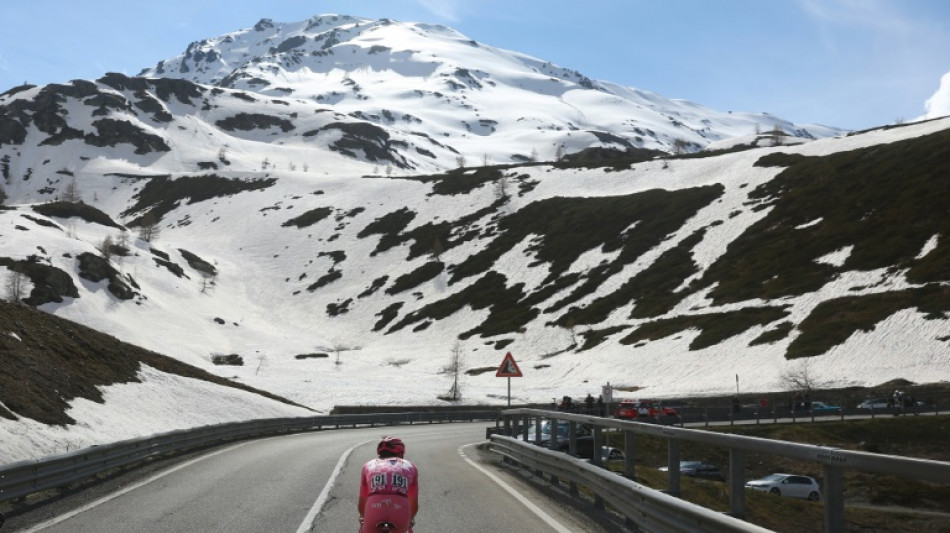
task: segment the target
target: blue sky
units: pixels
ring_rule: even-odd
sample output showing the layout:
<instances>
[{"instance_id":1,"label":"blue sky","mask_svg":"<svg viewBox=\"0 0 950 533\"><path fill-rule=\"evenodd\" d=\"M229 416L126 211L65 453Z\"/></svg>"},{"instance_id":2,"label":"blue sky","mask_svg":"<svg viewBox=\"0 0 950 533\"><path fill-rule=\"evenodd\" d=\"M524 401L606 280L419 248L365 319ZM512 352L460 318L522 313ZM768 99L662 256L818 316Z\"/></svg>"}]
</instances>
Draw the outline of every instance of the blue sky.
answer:
<instances>
[{"instance_id":1,"label":"blue sky","mask_svg":"<svg viewBox=\"0 0 950 533\"><path fill-rule=\"evenodd\" d=\"M857 130L923 116L926 102L937 91L942 75L950 71L950 2L943 0L507 0L272 0L263 3L238 0L165 0L143 3L120 0L3 0L0 4L0 92L25 81L33 84L62 83L76 78L94 79L111 70L131 75L183 51L189 43L251 26L262 18L293 23L323 13L445 24L484 44L521 52L576 70L590 77L692 101L719 110L767 112L800 123L819 123Z\"/></svg>"}]
</instances>

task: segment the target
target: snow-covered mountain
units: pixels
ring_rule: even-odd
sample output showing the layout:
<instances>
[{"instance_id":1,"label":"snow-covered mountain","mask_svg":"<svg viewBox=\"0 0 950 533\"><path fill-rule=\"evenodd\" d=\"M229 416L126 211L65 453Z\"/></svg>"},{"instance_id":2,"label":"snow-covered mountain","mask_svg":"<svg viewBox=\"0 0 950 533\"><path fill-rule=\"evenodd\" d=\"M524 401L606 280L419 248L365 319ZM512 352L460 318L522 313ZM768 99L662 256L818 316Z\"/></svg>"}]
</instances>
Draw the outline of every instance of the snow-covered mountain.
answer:
<instances>
[{"instance_id":1,"label":"snow-covered mountain","mask_svg":"<svg viewBox=\"0 0 950 533\"><path fill-rule=\"evenodd\" d=\"M111 74L99 80L13 89L0 96L0 173L7 204L0 212L0 275L19 278L28 304L214 373L322 411L339 404L439 404L453 385L452 360L461 355L461 397L471 403L504 403L507 383L493 374L508 350L526 375L512 384L515 401L546 401L563 394L597 393L608 382L626 394L666 397L734 391L739 377L744 391L781 390L787 372L804 372L828 386L950 379L947 350L950 304L946 215L950 122L940 120L823 139L834 130L795 126L766 115L728 114L593 80L532 58L471 42L448 28L343 17L319 17L297 24L260 23L252 29L193 44L186 53L133 77ZM214 365L213 357L232 355L243 358L243 366ZM0 431L27 423L1 420Z\"/></svg>"},{"instance_id":2,"label":"snow-covered mountain","mask_svg":"<svg viewBox=\"0 0 950 533\"><path fill-rule=\"evenodd\" d=\"M589 78L578 72L535 58L481 44L445 26L330 15L290 24L262 20L251 28L190 44L184 53L143 71L140 76L179 78L201 84L257 93L275 98L300 99L327 105L335 112L372 123L406 139L421 150L404 154L406 167L421 169L446 166L440 151L422 141L432 139L457 154L447 162L451 169L461 157L472 166L483 162L506 163L540 159L548 160L593 146L607 146L618 149L636 148L697 150L712 141L778 127L795 137L815 138L838 134L841 130L820 126L801 126L764 114L718 112L689 102Z\"/></svg>"}]
</instances>

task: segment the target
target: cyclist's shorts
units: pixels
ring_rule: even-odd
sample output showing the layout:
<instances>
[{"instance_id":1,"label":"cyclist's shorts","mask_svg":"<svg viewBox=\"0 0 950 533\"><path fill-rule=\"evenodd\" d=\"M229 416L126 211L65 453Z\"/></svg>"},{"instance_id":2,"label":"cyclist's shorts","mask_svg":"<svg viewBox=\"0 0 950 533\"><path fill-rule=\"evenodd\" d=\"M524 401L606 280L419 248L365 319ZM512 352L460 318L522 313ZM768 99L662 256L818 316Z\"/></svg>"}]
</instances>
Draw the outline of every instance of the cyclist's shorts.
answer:
<instances>
[{"instance_id":1,"label":"cyclist's shorts","mask_svg":"<svg viewBox=\"0 0 950 533\"><path fill-rule=\"evenodd\" d=\"M409 500L406 496L394 494L373 494L368 497L364 511L364 521L359 533L374 533L378 532L377 524L381 522L389 522L396 525L396 529L392 530L392 533L411 533L411 512Z\"/></svg>"}]
</instances>

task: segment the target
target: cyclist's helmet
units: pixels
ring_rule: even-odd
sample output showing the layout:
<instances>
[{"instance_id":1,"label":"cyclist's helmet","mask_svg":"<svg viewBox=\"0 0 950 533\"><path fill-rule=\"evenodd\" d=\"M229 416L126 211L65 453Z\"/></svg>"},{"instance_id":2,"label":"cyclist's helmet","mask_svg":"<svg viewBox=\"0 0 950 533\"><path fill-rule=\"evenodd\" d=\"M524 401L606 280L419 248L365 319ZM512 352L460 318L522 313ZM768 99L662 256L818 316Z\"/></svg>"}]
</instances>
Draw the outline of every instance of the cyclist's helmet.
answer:
<instances>
[{"instance_id":1,"label":"cyclist's helmet","mask_svg":"<svg viewBox=\"0 0 950 533\"><path fill-rule=\"evenodd\" d=\"M377 446L377 453L380 457L389 456L403 457L405 452L405 446L401 439L394 437L384 436Z\"/></svg>"}]
</instances>

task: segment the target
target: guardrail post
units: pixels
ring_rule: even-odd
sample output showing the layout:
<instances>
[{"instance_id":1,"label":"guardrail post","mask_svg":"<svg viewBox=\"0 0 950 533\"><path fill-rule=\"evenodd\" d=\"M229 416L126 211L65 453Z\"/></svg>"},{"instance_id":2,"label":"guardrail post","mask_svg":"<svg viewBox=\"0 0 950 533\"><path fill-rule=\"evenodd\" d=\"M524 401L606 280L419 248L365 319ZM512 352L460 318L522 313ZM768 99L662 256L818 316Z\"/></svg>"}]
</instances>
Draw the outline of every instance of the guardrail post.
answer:
<instances>
[{"instance_id":1,"label":"guardrail post","mask_svg":"<svg viewBox=\"0 0 950 533\"><path fill-rule=\"evenodd\" d=\"M678 497L680 494L680 443L677 439L669 438L668 441L668 493Z\"/></svg>"},{"instance_id":2,"label":"guardrail post","mask_svg":"<svg viewBox=\"0 0 950 533\"><path fill-rule=\"evenodd\" d=\"M705 427L709 427L709 411L707 407L704 411L704 415Z\"/></svg>"},{"instance_id":3,"label":"guardrail post","mask_svg":"<svg viewBox=\"0 0 950 533\"><path fill-rule=\"evenodd\" d=\"M729 452L730 459L729 474L730 515L736 518L745 519L745 484L744 480L745 470L745 451L730 447Z\"/></svg>"},{"instance_id":4,"label":"guardrail post","mask_svg":"<svg viewBox=\"0 0 950 533\"><path fill-rule=\"evenodd\" d=\"M591 463L596 466L602 466L603 462L601 459L601 448L603 444L602 428L596 425L593 429L593 438L591 454L592 454Z\"/></svg>"},{"instance_id":5,"label":"guardrail post","mask_svg":"<svg viewBox=\"0 0 950 533\"><path fill-rule=\"evenodd\" d=\"M552 417L550 420L550 426L551 430L550 433L551 437L549 446L551 450L559 450L558 439L558 419ZM559 479L557 475L552 473L549 478L551 483L554 485L559 485Z\"/></svg>"},{"instance_id":6,"label":"guardrail post","mask_svg":"<svg viewBox=\"0 0 950 533\"><path fill-rule=\"evenodd\" d=\"M624 453L625 459L624 476L630 479L636 481L635 458L635 433L626 429L624 432Z\"/></svg>"},{"instance_id":7,"label":"guardrail post","mask_svg":"<svg viewBox=\"0 0 950 533\"><path fill-rule=\"evenodd\" d=\"M604 499L598 494L594 494L594 508L599 511L605 511L606 508Z\"/></svg>"},{"instance_id":8,"label":"guardrail post","mask_svg":"<svg viewBox=\"0 0 950 533\"><path fill-rule=\"evenodd\" d=\"M843 472L840 467L831 465L824 465L824 497L825 501L824 506L824 529L825 533L841 533L845 531L844 505L844 489Z\"/></svg>"},{"instance_id":9,"label":"guardrail post","mask_svg":"<svg viewBox=\"0 0 950 533\"><path fill-rule=\"evenodd\" d=\"M569 422L569 444L568 453L572 456L577 456L577 423L573 420Z\"/></svg>"}]
</instances>

